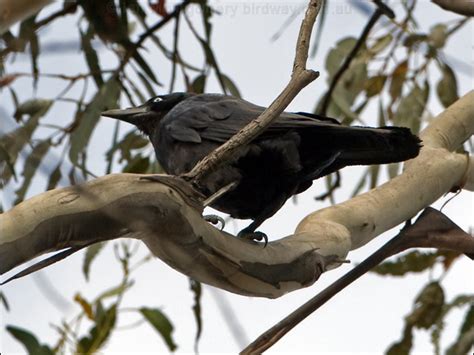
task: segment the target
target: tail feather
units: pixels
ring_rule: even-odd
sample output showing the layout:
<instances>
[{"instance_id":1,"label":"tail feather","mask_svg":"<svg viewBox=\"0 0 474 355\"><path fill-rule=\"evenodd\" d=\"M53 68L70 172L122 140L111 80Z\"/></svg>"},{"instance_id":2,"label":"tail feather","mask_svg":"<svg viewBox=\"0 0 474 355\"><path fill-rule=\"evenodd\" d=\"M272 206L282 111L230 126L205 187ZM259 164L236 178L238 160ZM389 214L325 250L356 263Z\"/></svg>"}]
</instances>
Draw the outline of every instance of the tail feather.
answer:
<instances>
[{"instance_id":1,"label":"tail feather","mask_svg":"<svg viewBox=\"0 0 474 355\"><path fill-rule=\"evenodd\" d=\"M409 128L401 127L388 127L374 128L352 127L355 129L346 137L341 137L343 141L341 143L344 147L347 143L347 149L343 149L339 160L347 165L358 165L381 164L400 162L416 157L419 153L421 146L421 141L417 136L412 134Z\"/></svg>"},{"instance_id":2,"label":"tail feather","mask_svg":"<svg viewBox=\"0 0 474 355\"><path fill-rule=\"evenodd\" d=\"M382 127L378 128L360 127L340 126L335 126L319 127L310 134L311 139L305 140L309 147L305 147L304 151L311 151L307 157L309 162L323 155L329 156L338 152L337 160L330 170L336 170L348 165L361 165L384 164L404 161L413 158L417 156L421 147L421 140L415 135L411 133L410 129L402 127Z\"/></svg>"}]
</instances>

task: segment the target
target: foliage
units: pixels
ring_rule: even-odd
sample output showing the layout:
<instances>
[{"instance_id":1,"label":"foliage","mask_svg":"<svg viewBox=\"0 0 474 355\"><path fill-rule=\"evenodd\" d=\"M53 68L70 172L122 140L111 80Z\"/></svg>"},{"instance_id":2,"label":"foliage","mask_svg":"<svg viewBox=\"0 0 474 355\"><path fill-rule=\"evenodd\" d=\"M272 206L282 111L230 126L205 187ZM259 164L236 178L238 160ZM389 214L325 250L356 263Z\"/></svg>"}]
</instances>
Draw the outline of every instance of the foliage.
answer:
<instances>
[{"instance_id":1,"label":"foliage","mask_svg":"<svg viewBox=\"0 0 474 355\"><path fill-rule=\"evenodd\" d=\"M24 199L35 175L46 163L47 155L57 156L55 166L46 166L47 189L54 189L67 179L67 184L114 171L141 173L160 172L147 141L134 130L119 136L119 121L109 137L100 137L111 142L106 153L103 172L91 171L89 167L89 146L103 110L119 106L136 105L166 88L171 92L178 86L197 93L204 92L211 77L217 80L223 93L241 96L238 87L219 64L219 55L212 48L213 18L217 14L204 0L184 1L173 8L163 0L148 3L135 0L67 1L53 13L46 16L41 12L22 22L16 35L9 31L1 37L0 58L0 92L3 100L10 99L15 107L15 128L0 137L1 185L12 184L16 186L16 204ZM388 21L363 44L337 84L329 104L327 115L341 119L344 123L363 122L364 111L372 101L379 106L379 125L404 125L418 133L429 101L434 94L445 108L458 99L456 72L444 59L443 50L452 35L467 21L463 18L454 23L436 23L428 33L420 32L413 14L416 1L404 3L403 11L395 21ZM156 331L168 351L179 349L173 337L174 325L163 311L153 306L123 309L123 299L134 284L132 275L150 256L137 261L136 249L127 241L114 244L117 260L123 272L121 282L90 300L78 293L73 297L80 310L75 317L56 326L59 335L55 346L44 345L30 331L9 325L6 330L24 346L29 353L44 354L76 352L89 354L101 351L117 329L117 320L122 312L132 312ZM440 354L440 339L446 315L455 308L467 309L458 336L447 350L447 354L461 354L474 343L474 295L460 295L448 303L440 278L427 284L415 301L415 309L406 318L402 339L389 348L388 354L406 354L411 350L415 328L429 330L436 352ZM74 16L78 23L77 35L87 72L43 73L39 61L45 53L39 29L52 28L63 16ZM442 265L445 273L459 255L441 252L425 253L415 251L383 264L373 271L381 275L402 276L409 272L425 272ZM326 57L325 66L329 85L358 39L352 36L340 39ZM39 93L42 82L66 85L53 97L36 96L25 100L14 84L21 78L29 80ZM201 284L190 280L194 301L193 311L196 323L196 350L203 328L201 313ZM190 32L202 52L186 59L180 51L180 37L185 29ZM160 74L165 69L154 65L145 50L146 46L156 46L171 72L170 82L165 85ZM354 196L365 187L374 187L379 183L381 170L378 166L367 169L354 189ZM91 266L103 249L104 243L88 247L84 257L83 272L87 281L92 277ZM15 53L29 52L31 72L15 72ZM115 67L105 67L98 50L115 55ZM339 179L328 176L328 197L333 198L333 191L338 187ZM172 45L165 44L166 35L162 34L167 26L173 28ZM191 6L198 9L199 19L190 19L185 10ZM398 175L399 167L393 164L386 167L389 177ZM61 106L61 117L51 122L51 112ZM0 293L1 304L8 310L9 304L4 293ZM324 38L322 23L317 32ZM438 74L440 78L435 84L431 79Z\"/></svg>"}]
</instances>

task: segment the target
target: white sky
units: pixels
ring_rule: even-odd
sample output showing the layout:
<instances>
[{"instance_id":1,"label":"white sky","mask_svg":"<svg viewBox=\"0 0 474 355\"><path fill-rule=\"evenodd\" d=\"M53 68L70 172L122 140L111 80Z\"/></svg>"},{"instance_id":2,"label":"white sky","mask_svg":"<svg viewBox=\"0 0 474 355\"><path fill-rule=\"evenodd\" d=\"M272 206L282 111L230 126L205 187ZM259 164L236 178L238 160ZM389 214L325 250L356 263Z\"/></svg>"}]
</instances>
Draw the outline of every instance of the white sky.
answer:
<instances>
[{"instance_id":1,"label":"white sky","mask_svg":"<svg viewBox=\"0 0 474 355\"><path fill-rule=\"evenodd\" d=\"M349 287L297 327L267 353L285 353L306 352L352 354L382 353L394 341L400 338L404 316L411 311L413 299L430 278L427 274L411 275L405 278L382 278L369 274ZM261 105L268 105L288 82L292 66L295 40L301 19L301 14L275 43L269 39L289 17L287 13L304 2L274 1L270 3L245 1L232 2L214 1L214 6L222 8L222 15L213 17L214 28L212 41L222 72L234 79L245 99ZM105 289L116 285L120 280L120 270L110 246L93 264L90 283L86 283L81 271L83 254L75 255L39 273L1 287L10 302L11 312L0 311L2 330L5 324L21 326L35 333L41 341L52 345L57 336L51 325L74 316L79 308L70 302L77 291L89 300ZM243 297L204 286L202 301L203 333L199 348L202 353L237 353L241 348L234 339L216 301L216 294L231 306L249 342L351 268L398 231L394 229L349 255L352 265L346 265L324 275L311 287L294 292L276 300ZM173 270L159 260L154 260L143 267L135 276L135 286L127 293L124 305L160 307L175 325L174 338L179 347L177 352L193 352L195 322L192 313L193 296L186 277ZM344 36L358 36L368 19L346 1L330 1L324 32L317 57L308 62L310 68L324 72L324 59L329 48ZM297 223L307 214L329 204L314 201L313 197L324 190L324 181L319 181L308 191L298 197L298 206L291 201L261 228L272 240L292 233ZM167 352L163 342L147 323L135 329L115 332L104 350L108 353ZM468 71L459 77L459 93L463 94L472 89L473 43L472 21L449 41L445 53L467 64ZM471 260L461 258L442 282L447 294L447 300L460 293L474 293L474 273ZM56 73L86 72L81 52L73 52L60 56L42 56L40 66L43 72ZM472 225L473 194L464 192L445 207L444 212L465 230ZM89 152L98 155L90 164L90 169L100 175L106 170L102 152L110 142L100 138L113 130L113 123L103 118L95 133ZM440 9L428 1L419 1L416 14L422 31L427 31L434 22L460 18ZM311 111L316 101L327 88L323 76L302 91L290 106L288 110ZM43 43L56 40L76 40L76 19L67 17L39 35ZM361 172L361 167L344 170L343 187L336 192L337 202L348 198ZM187 33L180 43L182 55L192 61L196 55L201 58L201 49ZM64 86L63 82L49 81L38 86L38 97L52 98ZM417 354L433 353L428 333L416 331L415 348ZM0 333L0 352L9 354L25 350L8 335ZM158 55L153 67L162 82L169 83L170 65ZM451 343L459 328L459 313L453 311L443 344ZM66 301L62 310L47 299L53 296L43 293L48 281ZM29 79L18 79L14 86L22 100L32 96L32 88ZM65 105L55 105L47 119L52 122L70 118ZM9 95L5 90L0 93L1 106L10 116L13 112ZM28 195L35 195L43 190L47 180L37 178ZM115 66L112 56L101 50L101 62L103 69ZM19 60L13 65L6 65L13 71L28 71L28 60ZM124 325L131 323L139 317L125 312L120 315L119 324ZM375 124L376 111L372 106L362 117L368 124ZM430 105L432 115L439 113L442 109L435 98ZM167 27L168 37L161 37L164 43L171 44L172 25ZM220 92L213 80L207 88L207 92ZM227 226L229 231L238 231L245 222ZM279 14L267 14L269 3ZM392 2L394 9L400 13L400 4ZM60 6L59 2L44 13L53 11ZM130 127L122 125L121 133L128 131ZM5 191L5 201L12 197ZM445 198L434 206L440 207ZM434 270L434 278L441 270ZM2 122L8 119L0 114ZM147 251L142 247L143 256Z\"/></svg>"}]
</instances>

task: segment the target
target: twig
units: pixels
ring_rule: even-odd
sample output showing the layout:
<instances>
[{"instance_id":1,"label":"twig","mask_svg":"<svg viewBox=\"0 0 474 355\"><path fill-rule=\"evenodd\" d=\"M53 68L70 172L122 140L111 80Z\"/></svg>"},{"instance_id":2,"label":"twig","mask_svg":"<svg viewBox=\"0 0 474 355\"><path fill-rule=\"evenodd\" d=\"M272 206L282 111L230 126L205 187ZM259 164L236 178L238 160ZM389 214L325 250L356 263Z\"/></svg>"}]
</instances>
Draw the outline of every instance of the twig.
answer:
<instances>
[{"instance_id":1,"label":"twig","mask_svg":"<svg viewBox=\"0 0 474 355\"><path fill-rule=\"evenodd\" d=\"M78 6L76 2L66 3L68 2L66 2L61 10L58 11L35 23L35 30L36 30L45 25L50 23L52 21L59 17L69 14L71 14L75 12Z\"/></svg>"},{"instance_id":2,"label":"twig","mask_svg":"<svg viewBox=\"0 0 474 355\"><path fill-rule=\"evenodd\" d=\"M329 88L324 97L320 112L321 115L325 115L329 105L333 93L340 79L345 72L349 67L352 61L355 57L362 46L365 42L371 30L380 17L385 13L379 6L377 8L369 20L364 29L361 35L354 46L349 55L345 58L343 63L339 69L334 76Z\"/></svg>"},{"instance_id":3,"label":"twig","mask_svg":"<svg viewBox=\"0 0 474 355\"><path fill-rule=\"evenodd\" d=\"M308 57L308 53L311 34L317 15L321 7L322 0L311 0L307 8L303 21L301 25L296 47L296 51L292 75L289 83L276 99L272 103L261 115L242 129L227 142L215 150L197 164L191 172L187 173L184 177L198 183L201 179L227 161L231 158L236 149L247 144L254 139L268 127L283 111L293 99L302 89L319 76L318 72L306 69L306 62Z\"/></svg>"},{"instance_id":4,"label":"twig","mask_svg":"<svg viewBox=\"0 0 474 355\"><path fill-rule=\"evenodd\" d=\"M159 30L162 27L172 19L178 17L181 11L189 5L193 0L185 0L180 4L175 6L175 9L162 18L158 23L149 28L143 33L139 37L138 41L134 43L128 48L125 56L124 56L114 74L116 77L120 73L135 53L141 46L147 38L153 35L155 31Z\"/></svg>"},{"instance_id":5,"label":"twig","mask_svg":"<svg viewBox=\"0 0 474 355\"><path fill-rule=\"evenodd\" d=\"M466 233L440 212L431 208L427 208L413 225L407 223L400 233L357 266L325 289L260 336L243 350L240 354L248 354L261 353L272 346L287 333L307 317L323 305L339 292L387 258L391 256L415 247L443 248L471 254L474 250L474 239Z\"/></svg>"}]
</instances>

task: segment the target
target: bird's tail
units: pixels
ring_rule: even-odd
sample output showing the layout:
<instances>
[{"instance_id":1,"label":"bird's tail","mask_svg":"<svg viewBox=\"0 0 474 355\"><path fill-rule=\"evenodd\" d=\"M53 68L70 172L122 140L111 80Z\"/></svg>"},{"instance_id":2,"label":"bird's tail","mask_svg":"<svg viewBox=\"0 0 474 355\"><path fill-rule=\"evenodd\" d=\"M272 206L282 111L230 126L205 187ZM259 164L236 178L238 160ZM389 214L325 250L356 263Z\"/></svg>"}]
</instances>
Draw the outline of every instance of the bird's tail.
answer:
<instances>
[{"instance_id":1,"label":"bird's tail","mask_svg":"<svg viewBox=\"0 0 474 355\"><path fill-rule=\"evenodd\" d=\"M412 134L410 129L402 127L383 127L379 128L357 127L349 127L340 125L318 129L318 137L314 137L314 143L312 148L313 154L324 147L332 147L339 152L337 159L337 166L382 164L398 162L404 161L413 158L417 156L421 147L421 141L417 136Z\"/></svg>"}]
</instances>

